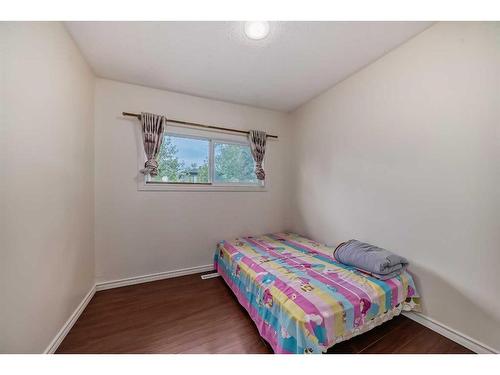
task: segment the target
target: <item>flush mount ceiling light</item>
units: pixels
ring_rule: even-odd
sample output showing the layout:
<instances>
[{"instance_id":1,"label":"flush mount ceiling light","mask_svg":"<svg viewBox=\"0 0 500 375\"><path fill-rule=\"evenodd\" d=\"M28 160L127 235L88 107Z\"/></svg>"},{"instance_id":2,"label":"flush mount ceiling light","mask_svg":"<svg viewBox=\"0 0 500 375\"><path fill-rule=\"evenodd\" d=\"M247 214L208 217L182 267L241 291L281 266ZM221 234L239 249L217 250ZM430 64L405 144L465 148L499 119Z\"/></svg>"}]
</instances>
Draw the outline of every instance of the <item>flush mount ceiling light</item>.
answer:
<instances>
[{"instance_id":1,"label":"flush mount ceiling light","mask_svg":"<svg viewBox=\"0 0 500 375\"><path fill-rule=\"evenodd\" d=\"M265 38L269 33L269 22L265 21L250 21L245 23L245 34L251 39L255 40L259 40Z\"/></svg>"}]
</instances>

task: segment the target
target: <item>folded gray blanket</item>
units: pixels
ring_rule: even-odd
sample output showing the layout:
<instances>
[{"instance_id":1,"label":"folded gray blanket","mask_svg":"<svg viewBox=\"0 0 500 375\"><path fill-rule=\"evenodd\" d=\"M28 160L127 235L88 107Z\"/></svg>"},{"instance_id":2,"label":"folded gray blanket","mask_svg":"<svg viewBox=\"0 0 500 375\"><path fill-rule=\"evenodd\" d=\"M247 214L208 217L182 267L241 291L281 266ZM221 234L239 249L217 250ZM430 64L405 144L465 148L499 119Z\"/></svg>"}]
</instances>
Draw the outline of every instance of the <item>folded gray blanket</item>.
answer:
<instances>
[{"instance_id":1,"label":"folded gray blanket","mask_svg":"<svg viewBox=\"0 0 500 375\"><path fill-rule=\"evenodd\" d=\"M356 240L350 240L339 245L334 252L334 256L336 260L347 265L355 267L370 274L375 277L384 280L397 276L405 270L408 264L407 259L397 255L387 250Z\"/></svg>"}]
</instances>

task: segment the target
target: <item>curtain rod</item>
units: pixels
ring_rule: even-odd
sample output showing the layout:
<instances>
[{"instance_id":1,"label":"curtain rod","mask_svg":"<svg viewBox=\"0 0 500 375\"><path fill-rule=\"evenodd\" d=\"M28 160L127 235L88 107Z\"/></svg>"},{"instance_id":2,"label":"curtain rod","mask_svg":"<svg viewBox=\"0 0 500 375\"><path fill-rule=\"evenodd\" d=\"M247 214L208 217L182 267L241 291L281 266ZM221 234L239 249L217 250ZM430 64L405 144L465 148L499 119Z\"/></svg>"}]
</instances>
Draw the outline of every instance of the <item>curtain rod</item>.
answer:
<instances>
[{"instance_id":1,"label":"curtain rod","mask_svg":"<svg viewBox=\"0 0 500 375\"><path fill-rule=\"evenodd\" d=\"M197 123L177 120L167 118L167 122L175 123L185 125L205 128L208 129L218 130L238 133L245 134L249 134L249 131L240 130L222 127ZM123 117L124 116L129 116L138 118L140 120L141 116L142 115L134 113L126 112L122 112ZM267 134L268 139L269 138L273 138L278 139L278 136L269 134Z\"/></svg>"}]
</instances>

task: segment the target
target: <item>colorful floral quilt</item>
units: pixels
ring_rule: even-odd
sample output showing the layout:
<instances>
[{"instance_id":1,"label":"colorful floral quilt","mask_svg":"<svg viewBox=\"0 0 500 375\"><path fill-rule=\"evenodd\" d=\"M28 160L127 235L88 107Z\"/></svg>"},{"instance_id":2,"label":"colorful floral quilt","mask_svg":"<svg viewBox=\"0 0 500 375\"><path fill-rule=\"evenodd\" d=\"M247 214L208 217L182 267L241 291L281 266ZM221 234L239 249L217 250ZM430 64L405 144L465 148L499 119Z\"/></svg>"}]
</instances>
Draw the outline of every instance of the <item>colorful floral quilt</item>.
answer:
<instances>
[{"instance_id":1,"label":"colorful floral quilt","mask_svg":"<svg viewBox=\"0 0 500 375\"><path fill-rule=\"evenodd\" d=\"M215 267L254 321L261 335L271 346L275 353L322 353L334 344L371 329L405 310L411 310L417 306L418 297L411 275L407 272L388 280L382 281L362 273L355 268L338 263L333 257L333 248L292 233L279 233L253 237L244 237L229 241L220 241L215 256Z\"/></svg>"}]
</instances>

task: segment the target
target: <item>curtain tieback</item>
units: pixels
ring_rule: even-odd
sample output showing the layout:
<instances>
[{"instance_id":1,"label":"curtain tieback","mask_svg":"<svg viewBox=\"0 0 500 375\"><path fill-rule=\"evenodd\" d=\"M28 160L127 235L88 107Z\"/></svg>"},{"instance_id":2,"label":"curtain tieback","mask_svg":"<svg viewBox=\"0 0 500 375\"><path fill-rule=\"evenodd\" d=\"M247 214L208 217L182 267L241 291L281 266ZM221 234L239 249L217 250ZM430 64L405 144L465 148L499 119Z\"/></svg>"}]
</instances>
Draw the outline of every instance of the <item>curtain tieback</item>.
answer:
<instances>
[{"instance_id":1,"label":"curtain tieback","mask_svg":"<svg viewBox=\"0 0 500 375\"><path fill-rule=\"evenodd\" d=\"M255 169L255 173L258 180L264 180L265 178L265 172L262 166L262 162L256 162Z\"/></svg>"},{"instance_id":2,"label":"curtain tieback","mask_svg":"<svg viewBox=\"0 0 500 375\"><path fill-rule=\"evenodd\" d=\"M158 164L157 160L153 159L150 159L145 162L145 168L141 170L142 173L151 175L152 176L156 176L158 173Z\"/></svg>"}]
</instances>

